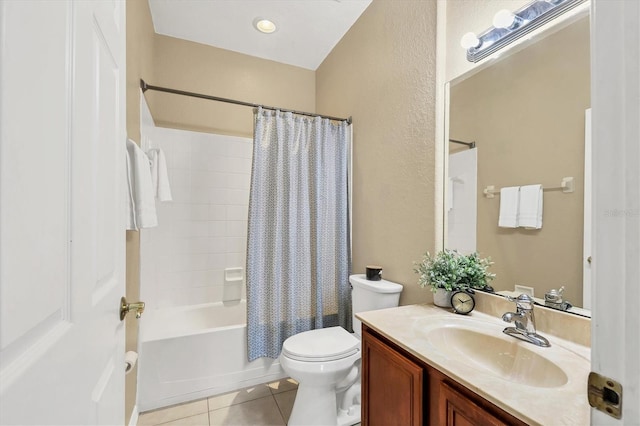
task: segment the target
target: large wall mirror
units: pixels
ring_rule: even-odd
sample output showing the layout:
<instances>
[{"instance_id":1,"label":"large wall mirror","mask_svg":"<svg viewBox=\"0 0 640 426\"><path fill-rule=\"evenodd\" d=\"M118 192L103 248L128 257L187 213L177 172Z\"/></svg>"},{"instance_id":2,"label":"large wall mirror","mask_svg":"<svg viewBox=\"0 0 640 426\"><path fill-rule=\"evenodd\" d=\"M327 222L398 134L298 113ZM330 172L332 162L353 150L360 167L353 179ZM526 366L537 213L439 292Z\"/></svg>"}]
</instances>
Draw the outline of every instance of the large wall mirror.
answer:
<instances>
[{"instance_id":1,"label":"large wall mirror","mask_svg":"<svg viewBox=\"0 0 640 426\"><path fill-rule=\"evenodd\" d=\"M501 294L519 293L528 288L543 304L545 292L564 287L563 298L576 308L569 310L585 315L583 297L590 266L583 246L590 236L585 234L584 203L589 190L585 191L585 171L588 179L591 171L585 165L585 142L589 136L585 128L590 102L590 38L589 17L586 13L559 27L546 31L526 46L512 53L507 52L479 71L451 82L448 113L449 137L453 141L475 142L475 147L449 141L445 205L445 247L466 253L477 251L484 257L491 257L496 278L491 285ZM499 195L500 188L524 186L540 183L544 188L543 193L542 226L539 230L521 227L509 228L499 226L500 204L508 199ZM574 192L562 192L561 182L565 177L573 177ZM492 197L487 197L483 190L492 185L497 193Z\"/></svg>"}]
</instances>

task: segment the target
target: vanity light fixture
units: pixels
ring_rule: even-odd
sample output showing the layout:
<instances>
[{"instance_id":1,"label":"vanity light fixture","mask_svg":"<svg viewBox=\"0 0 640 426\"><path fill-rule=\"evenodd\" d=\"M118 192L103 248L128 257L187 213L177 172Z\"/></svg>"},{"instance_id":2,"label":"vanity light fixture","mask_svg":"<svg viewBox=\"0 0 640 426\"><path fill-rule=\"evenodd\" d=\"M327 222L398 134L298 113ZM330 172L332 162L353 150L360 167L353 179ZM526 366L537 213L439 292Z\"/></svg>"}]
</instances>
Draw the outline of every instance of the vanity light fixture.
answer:
<instances>
[{"instance_id":1,"label":"vanity light fixture","mask_svg":"<svg viewBox=\"0 0 640 426\"><path fill-rule=\"evenodd\" d=\"M254 27L259 31L266 34L270 34L276 31L277 28L274 22L270 20L262 18L256 18L253 23L254 23Z\"/></svg>"},{"instance_id":2,"label":"vanity light fixture","mask_svg":"<svg viewBox=\"0 0 640 426\"><path fill-rule=\"evenodd\" d=\"M477 36L473 33L466 33L461 40L462 47L466 49L467 60L474 63L483 59L562 14L587 1L588 0L536 0L513 12L503 9L496 14L493 20L493 26Z\"/></svg>"}]
</instances>

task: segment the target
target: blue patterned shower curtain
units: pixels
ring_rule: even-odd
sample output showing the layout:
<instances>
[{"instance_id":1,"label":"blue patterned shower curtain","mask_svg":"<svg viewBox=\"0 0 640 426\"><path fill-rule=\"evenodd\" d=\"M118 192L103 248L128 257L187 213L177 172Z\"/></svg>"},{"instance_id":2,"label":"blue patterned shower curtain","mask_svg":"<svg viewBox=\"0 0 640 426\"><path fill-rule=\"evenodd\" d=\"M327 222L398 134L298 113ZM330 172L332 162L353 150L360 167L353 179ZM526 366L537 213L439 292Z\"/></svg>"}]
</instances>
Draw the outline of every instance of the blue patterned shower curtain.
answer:
<instances>
[{"instance_id":1,"label":"blue patterned shower curtain","mask_svg":"<svg viewBox=\"0 0 640 426\"><path fill-rule=\"evenodd\" d=\"M348 278L350 270L349 210L348 197L349 129L346 122L337 123L317 117L309 117L258 108L256 114L249 212L247 266L248 361L263 357L277 358L285 339L302 331L333 326L351 327L351 296Z\"/></svg>"}]
</instances>

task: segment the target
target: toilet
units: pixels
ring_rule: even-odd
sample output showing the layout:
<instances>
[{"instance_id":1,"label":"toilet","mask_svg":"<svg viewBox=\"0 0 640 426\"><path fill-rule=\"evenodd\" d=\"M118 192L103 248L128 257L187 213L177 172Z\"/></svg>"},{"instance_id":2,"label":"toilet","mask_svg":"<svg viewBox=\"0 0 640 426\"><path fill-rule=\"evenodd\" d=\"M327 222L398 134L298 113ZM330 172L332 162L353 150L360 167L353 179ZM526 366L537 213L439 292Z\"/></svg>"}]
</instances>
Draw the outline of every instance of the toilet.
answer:
<instances>
[{"instance_id":1,"label":"toilet","mask_svg":"<svg viewBox=\"0 0 640 426\"><path fill-rule=\"evenodd\" d=\"M310 425L325 426L329 425L346 426L360 423L360 406L361 322L355 318L355 313L398 306L402 285L384 280L376 281L368 281L364 274L350 276L352 291L353 335L341 327L332 327L307 331L292 336L285 340L280 357L280 365L287 374L299 383L297 394L288 424L290 426Z\"/></svg>"}]
</instances>

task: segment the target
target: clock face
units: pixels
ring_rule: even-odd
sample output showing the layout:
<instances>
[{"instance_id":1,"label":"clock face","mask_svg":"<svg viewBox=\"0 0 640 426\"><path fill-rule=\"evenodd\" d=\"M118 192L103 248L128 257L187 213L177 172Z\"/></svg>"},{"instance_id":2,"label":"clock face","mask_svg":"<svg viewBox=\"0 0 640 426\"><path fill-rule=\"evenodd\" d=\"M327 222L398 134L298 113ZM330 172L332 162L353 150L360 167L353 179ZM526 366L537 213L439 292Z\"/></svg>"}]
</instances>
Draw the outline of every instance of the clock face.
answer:
<instances>
[{"instance_id":1,"label":"clock face","mask_svg":"<svg viewBox=\"0 0 640 426\"><path fill-rule=\"evenodd\" d=\"M463 291L457 291L452 295L451 300L451 304L453 308L456 313L465 315L471 312L475 307L475 301L472 295L467 293Z\"/></svg>"}]
</instances>

